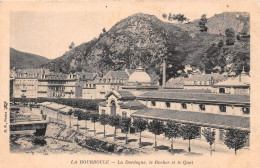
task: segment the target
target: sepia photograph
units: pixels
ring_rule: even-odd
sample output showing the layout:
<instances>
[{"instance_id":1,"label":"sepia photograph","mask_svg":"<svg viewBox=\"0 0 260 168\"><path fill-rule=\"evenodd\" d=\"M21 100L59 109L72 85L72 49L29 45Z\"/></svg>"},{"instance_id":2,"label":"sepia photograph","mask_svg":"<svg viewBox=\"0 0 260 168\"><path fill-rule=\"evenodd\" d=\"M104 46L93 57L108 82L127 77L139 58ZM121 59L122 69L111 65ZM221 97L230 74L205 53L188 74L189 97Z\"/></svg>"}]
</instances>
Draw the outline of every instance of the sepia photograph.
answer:
<instances>
[{"instance_id":1,"label":"sepia photograph","mask_svg":"<svg viewBox=\"0 0 260 168\"><path fill-rule=\"evenodd\" d=\"M97 165L124 166L131 165L146 166L150 164L154 166L185 166L198 167L193 159L212 159L245 157L245 153L252 153L251 92L252 35L251 31L252 13L247 10L228 10L229 4L222 8L213 8L206 10L206 5L199 9L177 7L173 4L168 6L166 0L156 7L138 5L125 8L120 3L110 8L113 3L95 3L103 8L88 10L70 10L66 11L54 10L47 11L40 8L35 10L16 10L10 11L8 20L9 24L8 69L8 91L9 100L5 99L4 109L9 109L4 114L4 124L8 125L8 153L18 156L57 157L65 155L69 158L66 162L68 166ZM105 157L126 158L122 160L109 160ZM79 155L86 159L77 160L74 156ZM151 160L140 160L142 158L158 158ZM187 158L180 161L173 158ZM95 156L104 156L95 160Z\"/></svg>"}]
</instances>

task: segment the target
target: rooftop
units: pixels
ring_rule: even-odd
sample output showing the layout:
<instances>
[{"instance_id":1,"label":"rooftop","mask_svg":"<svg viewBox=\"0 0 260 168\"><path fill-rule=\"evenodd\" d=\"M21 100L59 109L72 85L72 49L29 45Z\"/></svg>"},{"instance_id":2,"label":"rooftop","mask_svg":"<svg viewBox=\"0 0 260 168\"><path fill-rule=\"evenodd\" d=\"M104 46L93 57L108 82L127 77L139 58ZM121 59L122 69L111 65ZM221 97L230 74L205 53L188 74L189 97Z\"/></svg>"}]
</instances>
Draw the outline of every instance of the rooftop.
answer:
<instances>
[{"instance_id":1,"label":"rooftop","mask_svg":"<svg viewBox=\"0 0 260 168\"><path fill-rule=\"evenodd\" d=\"M128 79L129 78L128 74L124 71L110 71L102 78L109 78L124 79Z\"/></svg>"},{"instance_id":2,"label":"rooftop","mask_svg":"<svg viewBox=\"0 0 260 168\"><path fill-rule=\"evenodd\" d=\"M132 100L134 101L130 101L126 103L121 105L121 107L120 105L121 109L125 109L136 110L142 109L148 107L146 106L139 101L137 100Z\"/></svg>"},{"instance_id":3,"label":"rooftop","mask_svg":"<svg viewBox=\"0 0 260 168\"><path fill-rule=\"evenodd\" d=\"M173 120L177 122L198 124L202 126L208 126L227 129L228 128L234 128L246 130L249 130L250 126L250 118L248 117L235 116L227 115L223 115L207 113L193 112L186 111L170 110L165 109L145 108L147 109L143 109L136 112L131 115L133 117L139 117L153 119L169 120Z\"/></svg>"},{"instance_id":4,"label":"rooftop","mask_svg":"<svg viewBox=\"0 0 260 168\"><path fill-rule=\"evenodd\" d=\"M120 91L122 90L118 91L112 90L114 91L112 91L108 93L107 93L106 97L110 96L112 94L116 96L117 98L122 99L129 100L133 100L137 97L135 96L130 92L128 91Z\"/></svg>"},{"instance_id":5,"label":"rooftop","mask_svg":"<svg viewBox=\"0 0 260 168\"><path fill-rule=\"evenodd\" d=\"M205 101L210 102L215 101L213 102L236 103L250 103L250 96L246 95L239 95L227 94L199 93L190 93L188 92L184 93L179 91L175 92L168 92L158 91L154 91L152 92L148 92L138 96L138 99L163 99L180 100L184 100L201 101Z\"/></svg>"}]
</instances>

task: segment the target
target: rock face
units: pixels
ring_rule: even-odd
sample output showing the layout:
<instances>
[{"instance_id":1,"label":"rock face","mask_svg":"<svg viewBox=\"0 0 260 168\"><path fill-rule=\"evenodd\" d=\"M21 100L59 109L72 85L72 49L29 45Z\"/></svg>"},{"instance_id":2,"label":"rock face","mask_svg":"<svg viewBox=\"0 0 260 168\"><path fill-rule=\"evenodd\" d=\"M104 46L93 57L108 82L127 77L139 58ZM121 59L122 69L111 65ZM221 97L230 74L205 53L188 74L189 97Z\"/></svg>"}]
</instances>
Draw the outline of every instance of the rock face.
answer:
<instances>
[{"instance_id":1,"label":"rock face","mask_svg":"<svg viewBox=\"0 0 260 168\"><path fill-rule=\"evenodd\" d=\"M249 13L237 12L224 12L224 13L216 15L208 20L207 24L206 25L208 28L208 32L212 34L225 34L225 30L228 28L232 27L235 31L236 35L237 34L241 32L244 32L248 34L249 34Z\"/></svg>"},{"instance_id":2,"label":"rock face","mask_svg":"<svg viewBox=\"0 0 260 168\"><path fill-rule=\"evenodd\" d=\"M122 20L113 26L109 31L101 33L98 38L86 43L84 43L67 52L62 56L43 66L51 69L53 71L66 73L84 70L90 72L97 72L101 74L105 74L110 70L122 70L126 68L134 68L139 64L144 65L147 70L153 69L159 75L161 75L161 66L163 59L166 59L168 65L167 72L167 78L175 76L178 70L183 69L183 65L190 64L210 72L217 66L221 67L223 71L241 71L243 64L247 72L249 69L249 39L237 40L234 45L230 46L225 45L226 38L223 33L226 27L232 26L235 30L237 34L245 30L249 30L249 26L248 22L243 20L249 20L249 18L232 13L232 15L223 14L226 18L223 20L222 14L213 17L208 20L209 32L200 32L196 21L185 24L181 24L165 23L152 15L140 14L136 14ZM232 63L232 66L226 67L226 60L229 54L230 56L228 64ZM222 39L224 41L224 45L217 46Z\"/></svg>"}]
</instances>

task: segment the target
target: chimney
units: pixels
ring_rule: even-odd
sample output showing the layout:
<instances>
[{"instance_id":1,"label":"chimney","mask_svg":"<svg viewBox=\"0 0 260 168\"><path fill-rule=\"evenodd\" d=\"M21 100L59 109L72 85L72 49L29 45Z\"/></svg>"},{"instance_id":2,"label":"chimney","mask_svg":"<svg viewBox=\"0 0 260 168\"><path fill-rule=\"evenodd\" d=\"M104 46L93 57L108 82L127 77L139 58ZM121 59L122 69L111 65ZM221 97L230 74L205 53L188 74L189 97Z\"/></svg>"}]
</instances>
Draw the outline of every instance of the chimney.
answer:
<instances>
[{"instance_id":1,"label":"chimney","mask_svg":"<svg viewBox=\"0 0 260 168\"><path fill-rule=\"evenodd\" d=\"M162 80L163 84L162 87L164 88L166 85L166 62L164 59L163 64L163 82Z\"/></svg>"}]
</instances>

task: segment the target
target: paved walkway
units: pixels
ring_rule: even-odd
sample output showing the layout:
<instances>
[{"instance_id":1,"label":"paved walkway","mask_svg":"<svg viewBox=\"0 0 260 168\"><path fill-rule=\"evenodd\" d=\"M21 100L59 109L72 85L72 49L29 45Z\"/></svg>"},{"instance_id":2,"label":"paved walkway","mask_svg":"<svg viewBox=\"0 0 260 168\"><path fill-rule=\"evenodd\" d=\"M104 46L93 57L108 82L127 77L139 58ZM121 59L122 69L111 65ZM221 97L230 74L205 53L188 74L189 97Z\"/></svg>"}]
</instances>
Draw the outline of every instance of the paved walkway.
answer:
<instances>
[{"instance_id":1,"label":"paved walkway","mask_svg":"<svg viewBox=\"0 0 260 168\"><path fill-rule=\"evenodd\" d=\"M149 153L149 154L153 153L155 155L166 154L173 155L169 152L170 144L170 140L163 135L157 136L157 145L159 150L155 152L154 145L154 134L147 131L142 132L142 148L140 149L138 144L139 140L139 133L132 134L128 134L129 143L125 145L125 138L126 134L121 133L121 129L117 129L117 138L116 143L119 144L124 145L128 147L137 149L144 153ZM196 140L191 140L191 155L197 156L202 155L210 155L209 145L207 142L195 139ZM103 137L104 132L104 126L98 122L95 124L96 132L96 137L110 142L114 142L114 127L107 125L106 128L106 138ZM175 140L173 145L174 151L174 155L188 155L187 150L188 152L188 140L184 140L181 138ZM90 121L84 122L86 121L78 121L79 127L79 131L83 133L94 136L94 124ZM213 155L234 155L234 150L228 149L225 145L217 144L215 146L215 151L213 151ZM31 112L29 108L26 107L21 109L34 114L40 114L40 109L33 108ZM58 114L58 118L61 118L66 121L67 126L71 125L70 124L70 118L69 116ZM71 116L71 124L73 129L77 130L77 119ZM57 113L55 112L44 112L48 117L57 118ZM242 149L237 152L238 155L245 150L249 149ZM85 129L85 124L87 124L88 129Z\"/></svg>"}]
</instances>

